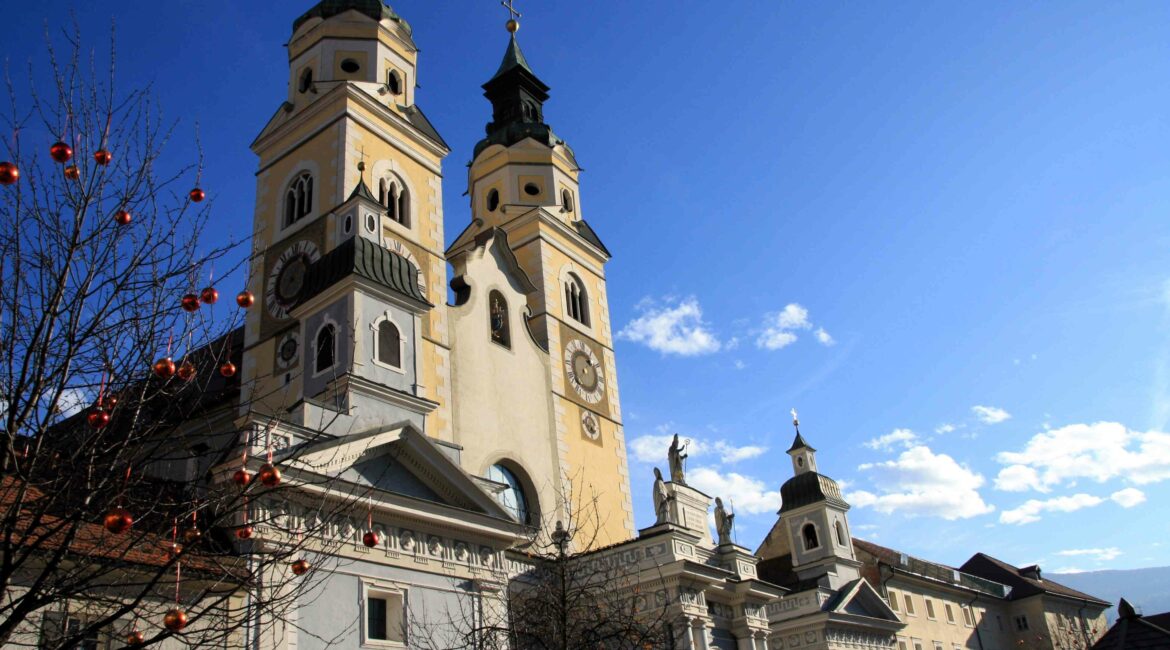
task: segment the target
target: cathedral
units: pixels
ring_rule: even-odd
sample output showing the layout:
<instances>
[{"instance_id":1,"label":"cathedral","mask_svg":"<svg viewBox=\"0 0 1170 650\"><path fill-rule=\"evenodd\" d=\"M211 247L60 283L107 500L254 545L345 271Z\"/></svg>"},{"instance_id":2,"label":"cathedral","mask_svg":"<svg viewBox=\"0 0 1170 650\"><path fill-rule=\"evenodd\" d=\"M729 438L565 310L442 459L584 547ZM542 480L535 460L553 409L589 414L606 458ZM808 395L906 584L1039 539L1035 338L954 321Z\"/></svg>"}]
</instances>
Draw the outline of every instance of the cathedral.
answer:
<instances>
[{"instance_id":1,"label":"cathedral","mask_svg":"<svg viewBox=\"0 0 1170 650\"><path fill-rule=\"evenodd\" d=\"M853 538L839 484L817 471L816 452L797 427L776 525L754 551L732 542L733 518L717 499L688 485L677 442L662 453L668 472L634 479L653 483L655 522L641 529L635 525L605 270L611 254L586 218L578 160L544 113L550 90L520 49L515 18L508 22L499 66L483 64L486 128L468 167L469 214L448 230L444 220L442 163L451 149L424 114L416 84L419 53L409 22L380 0L322 0L294 21L288 44L287 95L250 146L259 159L248 287L257 297L233 343L240 354L239 392L219 423L243 446L244 464L267 456L318 503L333 499L359 505L322 523L306 498L253 503L256 536L276 538L276 522L303 520L303 528L319 531L334 563L313 574L312 593L281 617L250 622L239 647L278 650L426 647L416 631L470 602L501 602L525 567L524 546L551 535L557 521L578 521L573 551L646 579L643 593L677 620L677 647L697 650L846 649L933 650L1058 647L1056 632L1087 637L1108 603L1043 579L1037 566L1020 569L979 553L959 569L928 562ZM242 462L236 455L189 471L191 478L208 473L227 485Z\"/></svg>"}]
</instances>

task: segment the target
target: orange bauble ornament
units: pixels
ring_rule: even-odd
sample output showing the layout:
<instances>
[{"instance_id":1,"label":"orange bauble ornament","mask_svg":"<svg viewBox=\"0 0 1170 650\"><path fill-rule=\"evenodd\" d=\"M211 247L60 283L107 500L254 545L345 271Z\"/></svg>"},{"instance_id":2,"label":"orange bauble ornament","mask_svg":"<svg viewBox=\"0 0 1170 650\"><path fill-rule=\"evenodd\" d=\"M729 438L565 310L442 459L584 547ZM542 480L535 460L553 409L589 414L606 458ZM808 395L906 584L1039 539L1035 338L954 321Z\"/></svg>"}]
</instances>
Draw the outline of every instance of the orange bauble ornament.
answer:
<instances>
[{"instance_id":1,"label":"orange bauble ornament","mask_svg":"<svg viewBox=\"0 0 1170 650\"><path fill-rule=\"evenodd\" d=\"M188 545L195 544L202 539L202 532L197 528L189 528L184 532L183 539Z\"/></svg>"},{"instance_id":2,"label":"orange bauble ornament","mask_svg":"<svg viewBox=\"0 0 1170 650\"><path fill-rule=\"evenodd\" d=\"M131 214L127 210L121 209L115 213L114 219L117 224L125 226L131 223L132 218Z\"/></svg>"},{"instance_id":3,"label":"orange bauble ornament","mask_svg":"<svg viewBox=\"0 0 1170 650\"><path fill-rule=\"evenodd\" d=\"M277 467L270 463L263 464L257 473L258 480L266 487L274 487L280 484L281 480L281 472Z\"/></svg>"},{"instance_id":4,"label":"orange bauble ornament","mask_svg":"<svg viewBox=\"0 0 1170 650\"><path fill-rule=\"evenodd\" d=\"M164 357L155 362L153 366L153 371L158 378L165 379L169 379L176 373L176 365L170 357Z\"/></svg>"},{"instance_id":5,"label":"orange bauble ornament","mask_svg":"<svg viewBox=\"0 0 1170 650\"><path fill-rule=\"evenodd\" d=\"M190 381L196 374L196 367L189 361L185 361L179 365L176 371L176 376L183 381Z\"/></svg>"},{"instance_id":6,"label":"orange bauble ornament","mask_svg":"<svg viewBox=\"0 0 1170 650\"><path fill-rule=\"evenodd\" d=\"M86 416L87 423L93 428L99 430L105 428L110 422L110 414L99 406L91 409Z\"/></svg>"},{"instance_id":7,"label":"orange bauble ornament","mask_svg":"<svg viewBox=\"0 0 1170 650\"><path fill-rule=\"evenodd\" d=\"M63 142L58 141L50 147L50 154L53 160L62 164L69 161L73 155L73 149Z\"/></svg>"},{"instance_id":8,"label":"orange bauble ornament","mask_svg":"<svg viewBox=\"0 0 1170 650\"><path fill-rule=\"evenodd\" d=\"M189 313L197 311L199 309L200 305L199 297L194 293L190 293L184 295L181 299L181 306L183 310Z\"/></svg>"},{"instance_id":9,"label":"orange bauble ornament","mask_svg":"<svg viewBox=\"0 0 1170 650\"><path fill-rule=\"evenodd\" d=\"M239 307L246 309L251 307L254 303L254 297L251 291L245 290L239 293L236 298L236 301Z\"/></svg>"},{"instance_id":10,"label":"orange bauble ornament","mask_svg":"<svg viewBox=\"0 0 1170 650\"><path fill-rule=\"evenodd\" d=\"M18 182L20 175L19 169L16 164L6 161L4 162L0 162L0 185L12 185Z\"/></svg>"},{"instance_id":11,"label":"orange bauble ornament","mask_svg":"<svg viewBox=\"0 0 1170 650\"><path fill-rule=\"evenodd\" d=\"M73 180L78 180L80 177L80 172L79 168L75 165L70 165L64 168L64 174L68 179Z\"/></svg>"},{"instance_id":12,"label":"orange bauble ornament","mask_svg":"<svg viewBox=\"0 0 1170 650\"><path fill-rule=\"evenodd\" d=\"M173 557L180 555L183 549L182 545L172 541L167 550L168 556Z\"/></svg>"},{"instance_id":13,"label":"orange bauble ornament","mask_svg":"<svg viewBox=\"0 0 1170 650\"><path fill-rule=\"evenodd\" d=\"M126 641L128 645L144 644L145 640L145 634L139 630L135 629L127 634Z\"/></svg>"},{"instance_id":14,"label":"orange bauble ornament","mask_svg":"<svg viewBox=\"0 0 1170 650\"><path fill-rule=\"evenodd\" d=\"M251 538L254 532L253 527L249 525L246 525L236 530L236 537L241 540L246 540Z\"/></svg>"},{"instance_id":15,"label":"orange bauble ornament","mask_svg":"<svg viewBox=\"0 0 1170 650\"><path fill-rule=\"evenodd\" d=\"M235 364L229 361L225 361L220 367L220 374L225 377L229 378L235 375L237 371Z\"/></svg>"},{"instance_id":16,"label":"orange bauble ornament","mask_svg":"<svg viewBox=\"0 0 1170 650\"><path fill-rule=\"evenodd\" d=\"M164 626L169 630L173 632L178 632L185 628L188 623L188 615L181 609L177 607L168 611L164 617Z\"/></svg>"},{"instance_id":17,"label":"orange bauble ornament","mask_svg":"<svg viewBox=\"0 0 1170 650\"><path fill-rule=\"evenodd\" d=\"M368 531L363 535L362 542L366 547L373 548L378 545L380 540L378 534L374 531Z\"/></svg>"},{"instance_id":18,"label":"orange bauble ornament","mask_svg":"<svg viewBox=\"0 0 1170 650\"><path fill-rule=\"evenodd\" d=\"M307 560L301 559L294 561L291 565L291 569L295 576L302 576L310 570L311 566Z\"/></svg>"},{"instance_id":19,"label":"orange bauble ornament","mask_svg":"<svg viewBox=\"0 0 1170 650\"><path fill-rule=\"evenodd\" d=\"M234 472L232 479L239 487L245 488L252 482L252 476L246 469L242 468Z\"/></svg>"},{"instance_id":20,"label":"orange bauble ornament","mask_svg":"<svg viewBox=\"0 0 1170 650\"><path fill-rule=\"evenodd\" d=\"M107 149L100 149L94 152L93 157L96 163L103 166L109 165L112 160L112 155Z\"/></svg>"},{"instance_id":21,"label":"orange bauble ornament","mask_svg":"<svg viewBox=\"0 0 1170 650\"><path fill-rule=\"evenodd\" d=\"M106 514L103 521L103 525L106 530L114 534L121 534L131 529L133 522L133 518L130 512L123 508L119 507L115 507Z\"/></svg>"},{"instance_id":22,"label":"orange bauble ornament","mask_svg":"<svg viewBox=\"0 0 1170 650\"><path fill-rule=\"evenodd\" d=\"M192 202L200 202L204 200L206 196L205 192L201 188L196 187L190 191L189 196Z\"/></svg>"},{"instance_id":23,"label":"orange bauble ornament","mask_svg":"<svg viewBox=\"0 0 1170 650\"><path fill-rule=\"evenodd\" d=\"M219 295L217 290L212 287L206 287L201 292L199 297L202 302L209 305L214 304L217 302Z\"/></svg>"}]
</instances>

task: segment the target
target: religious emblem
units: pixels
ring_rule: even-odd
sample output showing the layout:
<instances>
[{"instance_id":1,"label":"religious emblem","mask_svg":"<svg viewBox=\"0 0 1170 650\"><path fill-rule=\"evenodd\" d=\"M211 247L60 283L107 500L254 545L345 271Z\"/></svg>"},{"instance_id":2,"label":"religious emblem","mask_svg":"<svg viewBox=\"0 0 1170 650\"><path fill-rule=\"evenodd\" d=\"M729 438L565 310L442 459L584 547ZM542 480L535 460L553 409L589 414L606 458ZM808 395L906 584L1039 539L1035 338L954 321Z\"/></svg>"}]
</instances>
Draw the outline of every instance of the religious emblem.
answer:
<instances>
[{"instance_id":1,"label":"religious emblem","mask_svg":"<svg viewBox=\"0 0 1170 650\"><path fill-rule=\"evenodd\" d=\"M491 296L490 313L491 338L494 342L507 345L507 329L506 306L500 296L494 292Z\"/></svg>"}]
</instances>

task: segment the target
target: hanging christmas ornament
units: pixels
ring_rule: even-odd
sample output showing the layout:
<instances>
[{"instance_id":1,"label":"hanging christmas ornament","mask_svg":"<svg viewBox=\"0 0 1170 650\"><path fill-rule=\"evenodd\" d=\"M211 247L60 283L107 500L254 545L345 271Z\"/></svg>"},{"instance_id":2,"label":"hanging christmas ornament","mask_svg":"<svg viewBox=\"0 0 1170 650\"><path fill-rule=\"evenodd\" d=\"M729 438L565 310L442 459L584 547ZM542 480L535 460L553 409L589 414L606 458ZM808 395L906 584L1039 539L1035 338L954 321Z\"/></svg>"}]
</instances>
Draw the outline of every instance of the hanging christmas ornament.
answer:
<instances>
[{"instance_id":1,"label":"hanging christmas ornament","mask_svg":"<svg viewBox=\"0 0 1170 650\"><path fill-rule=\"evenodd\" d=\"M209 305L214 304L217 302L219 295L217 290L212 287L206 287L201 292L199 297L202 302Z\"/></svg>"},{"instance_id":2,"label":"hanging christmas ornament","mask_svg":"<svg viewBox=\"0 0 1170 650\"><path fill-rule=\"evenodd\" d=\"M176 366L170 356L159 359L153 366L153 370L156 376L164 380L172 377L176 371Z\"/></svg>"},{"instance_id":3,"label":"hanging christmas ornament","mask_svg":"<svg viewBox=\"0 0 1170 650\"><path fill-rule=\"evenodd\" d=\"M362 541L365 546L369 548L374 548L379 544L380 540L379 536L376 531L371 530L364 533Z\"/></svg>"},{"instance_id":4,"label":"hanging christmas ornament","mask_svg":"<svg viewBox=\"0 0 1170 650\"><path fill-rule=\"evenodd\" d=\"M271 463L265 463L256 474L258 479L265 487L274 487L280 484L281 480L281 472L276 466Z\"/></svg>"},{"instance_id":5,"label":"hanging christmas ornament","mask_svg":"<svg viewBox=\"0 0 1170 650\"><path fill-rule=\"evenodd\" d=\"M187 293L181 299L181 306L183 310L189 313L197 311L200 306L200 301L198 296L193 293Z\"/></svg>"},{"instance_id":6,"label":"hanging christmas ornament","mask_svg":"<svg viewBox=\"0 0 1170 650\"><path fill-rule=\"evenodd\" d=\"M75 165L70 165L64 168L64 174L68 179L73 180L78 180L80 177L80 172L79 168Z\"/></svg>"},{"instance_id":7,"label":"hanging christmas ornament","mask_svg":"<svg viewBox=\"0 0 1170 650\"><path fill-rule=\"evenodd\" d=\"M92 408L87 414L86 419L89 426L96 430L100 430L106 427L110 422L111 417L109 413L103 409L99 405Z\"/></svg>"},{"instance_id":8,"label":"hanging christmas ornament","mask_svg":"<svg viewBox=\"0 0 1170 650\"><path fill-rule=\"evenodd\" d=\"M103 525L108 532L115 534L121 534L131 529L133 522L133 518L130 512L123 508L119 507L115 507L106 514L103 521Z\"/></svg>"},{"instance_id":9,"label":"hanging christmas ornament","mask_svg":"<svg viewBox=\"0 0 1170 650\"><path fill-rule=\"evenodd\" d=\"M236 530L236 535L238 539L242 540L246 540L251 538L254 531L252 525L244 525Z\"/></svg>"},{"instance_id":10,"label":"hanging christmas ornament","mask_svg":"<svg viewBox=\"0 0 1170 650\"><path fill-rule=\"evenodd\" d=\"M59 141L50 147L50 154L53 160L62 164L69 161L73 155L73 149L63 142Z\"/></svg>"},{"instance_id":11,"label":"hanging christmas ornament","mask_svg":"<svg viewBox=\"0 0 1170 650\"><path fill-rule=\"evenodd\" d=\"M119 209L115 214L114 219L116 223L123 226L127 225L131 222L132 218L130 212L124 209Z\"/></svg>"},{"instance_id":12,"label":"hanging christmas ornament","mask_svg":"<svg viewBox=\"0 0 1170 650\"><path fill-rule=\"evenodd\" d=\"M12 185L18 182L20 175L20 171L16 164L6 161L4 162L0 162L0 185Z\"/></svg>"},{"instance_id":13,"label":"hanging christmas ornament","mask_svg":"<svg viewBox=\"0 0 1170 650\"><path fill-rule=\"evenodd\" d=\"M220 366L219 370L221 375L227 378L233 377L237 371L235 364L230 361L226 361Z\"/></svg>"},{"instance_id":14,"label":"hanging christmas ornament","mask_svg":"<svg viewBox=\"0 0 1170 650\"><path fill-rule=\"evenodd\" d=\"M192 202L200 202L204 200L206 196L205 192L201 188L196 187L190 191L189 196Z\"/></svg>"},{"instance_id":15,"label":"hanging christmas ornament","mask_svg":"<svg viewBox=\"0 0 1170 650\"><path fill-rule=\"evenodd\" d=\"M94 152L93 157L96 163L103 166L109 165L112 161L112 156L111 152L103 148Z\"/></svg>"},{"instance_id":16,"label":"hanging christmas ornament","mask_svg":"<svg viewBox=\"0 0 1170 650\"><path fill-rule=\"evenodd\" d=\"M202 532L197 528L191 527L184 531L183 538L186 544L190 545L198 543L202 538Z\"/></svg>"},{"instance_id":17,"label":"hanging christmas ornament","mask_svg":"<svg viewBox=\"0 0 1170 650\"><path fill-rule=\"evenodd\" d=\"M253 293L247 290L243 290L237 295L236 300L239 307L246 309L251 307L254 303L254 298Z\"/></svg>"},{"instance_id":18,"label":"hanging christmas ornament","mask_svg":"<svg viewBox=\"0 0 1170 650\"><path fill-rule=\"evenodd\" d=\"M294 575L301 576L308 572L311 567L310 563L304 559L298 559L291 564L291 569Z\"/></svg>"},{"instance_id":19,"label":"hanging christmas ornament","mask_svg":"<svg viewBox=\"0 0 1170 650\"><path fill-rule=\"evenodd\" d=\"M183 549L182 545L177 542L178 541L174 541L168 545L167 552L168 556L173 558L179 556Z\"/></svg>"},{"instance_id":20,"label":"hanging christmas ornament","mask_svg":"<svg viewBox=\"0 0 1170 650\"><path fill-rule=\"evenodd\" d=\"M234 472L232 480L236 484L242 488L246 488L251 482L252 476L246 469L242 468Z\"/></svg>"},{"instance_id":21,"label":"hanging christmas ornament","mask_svg":"<svg viewBox=\"0 0 1170 650\"><path fill-rule=\"evenodd\" d=\"M127 634L126 641L128 645L136 645L145 643L145 634L136 628Z\"/></svg>"},{"instance_id":22,"label":"hanging christmas ornament","mask_svg":"<svg viewBox=\"0 0 1170 650\"><path fill-rule=\"evenodd\" d=\"M164 626L169 630L173 632L178 632L185 628L188 623L188 616L180 607L176 607L169 610L164 617Z\"/></svg>"},{"instance_id":23,"label":"hanging christmas ornament","mask_svg":"<svg viewBox=\"0 0 1170 650\"><path fill-rule=\"evenodd\" d=\"M185 360L178 367L176 371L176 376L183 381L190 381L196 374L196 368L194 364Z\"/></svg>"},{"instance_id":24,"label":"hanging christmas ornament","mask_svg":"<svg viewBox=\"0 0 1170 650\"><path fill-rule=\"evenodd\" d=\"M118 397L115 393L99 398L97 406L101 407L108 412L112 412L116 407L119 401Z\"/></svg>"}]
</instances>

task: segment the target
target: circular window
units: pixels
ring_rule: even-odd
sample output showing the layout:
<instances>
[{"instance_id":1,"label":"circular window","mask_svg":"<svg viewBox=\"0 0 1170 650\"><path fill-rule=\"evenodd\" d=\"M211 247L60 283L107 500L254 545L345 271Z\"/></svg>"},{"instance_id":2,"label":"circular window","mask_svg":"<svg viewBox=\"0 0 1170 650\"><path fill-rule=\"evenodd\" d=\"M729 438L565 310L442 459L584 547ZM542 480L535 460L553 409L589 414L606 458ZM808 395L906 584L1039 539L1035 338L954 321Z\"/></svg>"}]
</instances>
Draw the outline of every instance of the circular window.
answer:
<instances>
[{"instance_id":1,"label":"circular window","mask_svg":"<svg viewBox=\"0 0 1170 650\"><path fill-rule=\"evenodd\" d=\"M534 196L538 196L540 193L540 188L537 184L533 183L528 183L524 185L524 191L527 195Z\"/></svg>"},{"instance_id":2,"label":"circular window","mask_svg":"<svg viewBox=\"0 0 1170 650\"><path fill-rule=\"evenodd\" d=\"M489 191L487 198L487 208L490 213L496 211L499 206L499 193L495 188Z\"/></svg>"},{"instance_id":3,"label":"circular window","mask_svg":"<svg viewBox=\"0 0 1170 650\"><path fill-rule=\"evenodd\" d=\"M505 483L508 487L498 497L504 508L518 521L522 523L529 523L530 515L527 500L519 480L513 472L500 464L489 467L487 478L500 483Z\"/></svg>"},{"instance_id":4,"label":"circular window","mask_svg":"<svg viewBox=\"0 0 1170 650\"><path fill-rule=\"evenodd\" d=\"M340 65L341 70L346 73L351 74L358 72L362 66L354 59L347 58L342 61Z\"/></svg>"},{"instance_id":5,"label":"circular window","mask_svg":"<svg viewBox=\"0 0 1170 650\"><path fill-rule=\"evenodd\" d=\"M394 95L399 95L402 91L402 87L401 78L398 72L394 70L390 70L387 75L387 87L390 93Z\"/></svg>"},{"instance_id":6,"label":"circular window","mask_svg":"<svg viewBox=\"0 0 1170 650\"><path fill-rule=\"evenodd\" d=\"M377 224L377 220L373 214L368 214L366 217L366 227L367 231L372 233L376 231Z\"/></svg>"},{"instance_id":7,"label":"circular window","mask_svg":"<svg viewBox=\"0 0 1170 650\"><path fill-rule=\"evenodd\" d=\"M350 234L352 230L352 215L346 215L343 224L343 230L344 234Z\"/></svg>"}]
</instances>

